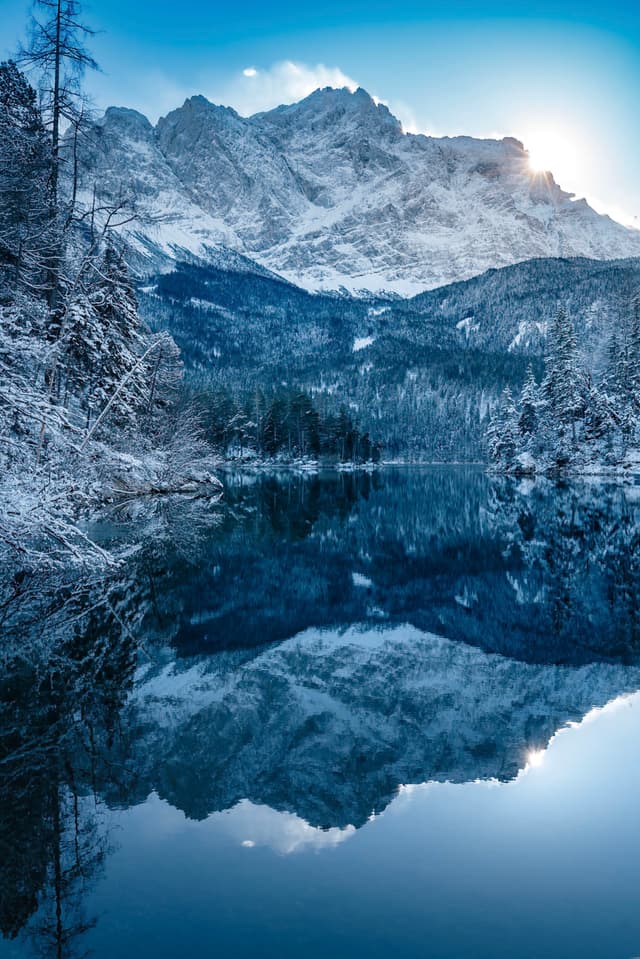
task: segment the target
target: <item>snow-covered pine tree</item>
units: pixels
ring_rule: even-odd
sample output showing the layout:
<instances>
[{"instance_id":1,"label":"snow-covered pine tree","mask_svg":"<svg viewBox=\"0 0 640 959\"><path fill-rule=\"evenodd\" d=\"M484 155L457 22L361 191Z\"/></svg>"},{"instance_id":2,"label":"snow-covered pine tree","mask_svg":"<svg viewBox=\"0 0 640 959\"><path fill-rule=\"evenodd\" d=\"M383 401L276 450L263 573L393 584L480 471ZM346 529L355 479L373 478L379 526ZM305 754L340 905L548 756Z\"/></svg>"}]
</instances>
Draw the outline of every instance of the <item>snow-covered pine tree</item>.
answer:
<instances>
[{"instance_id":1,"label":"snow-covered pine tree","mask_svg":"<svg viewBox=\"0 0 640 959\"><path fill-rule=\"evenodd\" d=\"M13 61L0 63L0 303L11 303L19 291L36 296L42 294L46 287L45 280L52 253L52 237L50 227L51 194L50 181L52 167L50 141L44 126L35 91Z\"/></svg>"},{"instance_id":2,"label":"snow-covered pine tree","mask_svg":"<svg viewBox=\"0 0 640 959\"><path fill-rule=\"evenodd\" d=\"M564 307L557 311L549 331L546 358L546 372L541 388L549 415L548 428L555 433L554 439L550 435L548 446L552 449L558 466L564 465L570 460L572 450L577 446L578 438L577 423L584 414L584 401L581 388L582 376L578 359L577 340L574 326Z\"/></svg>"},{"instance_id":3,"label":"snow-covered pine tree","mask_svg":"<svg viewBox=\"0 0 640 959\"><path fill-rule=\"evenodd\" d=\"M603 388L607 395L610 407L614 414L614 423L612 427L616 434L614 441L623 452L630 444L638 443L638 432L640 416L640 297L636 296L630 299L630 308L619 329L613 331L607 351L607 364L603 379Z\"/></svg>"},{"instance_id":4,"label":"snow-covered pine tree","mask_svg":"<svg viewBox=\"0 0 640 959\"><path fill-rule=\"evenodd\" d=\"M637 440L638 426L640 411L640 296L631 297L626 323L624 356L617 372L618 390L621 402L620 416L621 420L621 427L626 443L633 443Z\"/></svg>"},{"instance_id":5,"label":"snow-covered pine tree","mask_svg":"<svg viewBox=\"0 0 640 959\"><path fill-rule=\"evenodd\" d=\"M526 378L521 392L518 422L518 431L520 436L530 438L535 436L539 427L539 416L541 403L539 390L531 364L527 369Z\"/></svg>"},{"instance_id":6,"label":"snow-covered pine tree","mask_svg":"<svg viewBox=\"0 0 640 959\"><path fill-rule=\"evenodd\" d=\"M141 427L143 418L148 430L150 417L174 397L183 375L179 351L173 340L165 334L151 335L139 317L135 293L125 259L108 241L105 249L87 269L74 294L68 299L63 324L66 332L60 344L63 351L60 366L65 375L64 396L65 405L76 403L84 412L86 429L109 404L109 415L102 420L101 431L111 424Z\"/></svg>"},{"instance_id":7,"label":"snow-covered pine tree","mask_svg":"<svg viewBox=\"0 0 640 959\"><path fill-rule=\"evenodd\" d=\"M509 470L513 468L518 450L518 423L519 417L510 388L507 386L502 393L498 405L491 418L487 432L488 449L491 460L502 469Z\"/></svg>"},{"instance_id":8,"label":"snow-covered pine tree","mask_svg":"<svg viewBox=\"0 0 640 959\"><path fill-rule=\"evenodd\" d=\"M131 420L141 409L148 394L147 370L138 362L146 347L145 336L148 331L143 327L137 311L137 302L127 267L122 256L108 243L94 274L95 287L90 294L90 301L102 332L100 348L93 361L92 389L89 398L92 407L99 410L107 402L123 378L128 376L126 388L122 390L114 415L122 421Z\"/></svg>"},{"instance_id":9,"label":"snow-covered pine tree","mask_svg":"<svg viewBox=\"0 0 640 959\"><path fill-rule=\"evenodd\" d=\"M4 456L4 466L28 463L34 423L48 414L37 384L39 372L47 365L50 346L47 341L49 314L46 304L46 279L52 248L50 224L50 189L51 155L49 139L43 124L35 91L15 64L11 61L0 64L0 462Z\"/></svg>"},{"instance_id":10,"label":"snow-covered pine tree","mask_svg":"<svg viewBox=\"0 0 640 959\"><path fill-rule=\"evenodd\" d=\"M602 454L606 459L610 458L615 433L620 423L619 411L611 399L606 389L601 388L593 379L590 374L585 377L584 396L584 412L583 435L584 442L596 452Z\"/></svg>"}]
</instances>

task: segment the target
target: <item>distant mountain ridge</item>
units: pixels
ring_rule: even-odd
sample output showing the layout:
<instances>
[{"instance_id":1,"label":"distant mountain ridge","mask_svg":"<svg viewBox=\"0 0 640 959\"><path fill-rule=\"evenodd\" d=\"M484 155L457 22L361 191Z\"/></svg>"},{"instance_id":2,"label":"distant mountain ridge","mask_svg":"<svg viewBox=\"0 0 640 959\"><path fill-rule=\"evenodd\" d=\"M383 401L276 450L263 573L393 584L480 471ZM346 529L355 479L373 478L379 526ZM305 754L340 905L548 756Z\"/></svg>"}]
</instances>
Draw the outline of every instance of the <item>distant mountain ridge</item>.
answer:
<instances>
[{"instance_id":1,"label":"distant mountain ridge","mask_svg":"<svg viewBox=\"0 0 640 959\"><path fill-rule=\"evenodd\" d=\"M490 269L538 257L586 256L600 260L640 256L640 232L622 226L561 189L550 174L533 174L523 145L515 139L481 140L468 137L440 138L407 134L385 106L374 101L366 91L325 88L294 104L245 118L228 107L216 106L201 96L192 97L153 126L137 111L111 107L92 129L83 148L81 165L105 195L133 194L141 219L124 227L130 245L142 262L156 266L168 260L193 258L211 264L237 253L301 286L311 289L413 293L469 278Z\"/></svg>"}]
</instances>

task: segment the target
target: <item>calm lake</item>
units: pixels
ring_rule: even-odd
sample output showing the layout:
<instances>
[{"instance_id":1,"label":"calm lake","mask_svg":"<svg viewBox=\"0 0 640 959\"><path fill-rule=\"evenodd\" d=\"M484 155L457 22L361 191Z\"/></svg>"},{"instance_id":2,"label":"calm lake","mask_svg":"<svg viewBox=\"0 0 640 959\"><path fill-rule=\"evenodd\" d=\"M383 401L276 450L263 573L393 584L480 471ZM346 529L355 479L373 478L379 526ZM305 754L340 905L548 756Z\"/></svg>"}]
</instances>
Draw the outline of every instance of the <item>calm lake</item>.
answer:
<instances>
[{"instance_id":1,"label":"calm lake","mask_svg":"<svg viewBox=\"0 0 640 959\"><path fill-rule=\"evenodd\" d=\"M109 573L34 578L14 570L13 597L0 614L0 957L221 957L343 959L635 959L640 946L640 485L496 481L477 468L414 468L352 473L228 473L220 502L176 498L124 504L88 527L92 536L128 553L126 562Z\"/></svg>"}]
</instances>

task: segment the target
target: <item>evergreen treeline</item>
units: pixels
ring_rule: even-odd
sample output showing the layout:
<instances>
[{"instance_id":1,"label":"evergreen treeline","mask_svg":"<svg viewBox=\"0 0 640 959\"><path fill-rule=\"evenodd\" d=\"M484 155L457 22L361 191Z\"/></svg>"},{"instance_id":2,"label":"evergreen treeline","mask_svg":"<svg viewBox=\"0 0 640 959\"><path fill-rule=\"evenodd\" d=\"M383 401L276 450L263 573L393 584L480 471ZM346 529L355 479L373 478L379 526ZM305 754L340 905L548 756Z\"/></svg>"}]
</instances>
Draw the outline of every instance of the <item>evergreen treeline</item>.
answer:
<instances>
[{"instance_id":1,"label":"evergreen treeline","mask_svg":"<svg viewBox=\"0 0 640 959\"><path fill-rule=\"evenodd\" d=\"M205 391L198 395L197 404L205 436L214 447L228 456L244 458L251 455L289 460L303 458L333 462L377 462L380 457L380 445L370 439L369 434L360 430L343 405L336 412L328 403L326 397L314 398L304 390L282 388L269 393L257 388L251 395L240 399L229 390Z\"/></svg>"},{"instance_id":2,"label":"evergreen treeline","mask_svg":"<svg viewBox=\"0 0 640 959\"><path fill-rule=\"evenodd\" d=\"M539 384L530 368L518 401L514 399L509 387L505 389L488 428L489 454L497 467L508 472L526 473L608 469L629 466L637 459L640 446L640 300L636 297L625 320L611 337L605 367L596 375L581 358L574 324L564 308L557 312L548 333L544 376Z\"/></svg>"}]
</instances>

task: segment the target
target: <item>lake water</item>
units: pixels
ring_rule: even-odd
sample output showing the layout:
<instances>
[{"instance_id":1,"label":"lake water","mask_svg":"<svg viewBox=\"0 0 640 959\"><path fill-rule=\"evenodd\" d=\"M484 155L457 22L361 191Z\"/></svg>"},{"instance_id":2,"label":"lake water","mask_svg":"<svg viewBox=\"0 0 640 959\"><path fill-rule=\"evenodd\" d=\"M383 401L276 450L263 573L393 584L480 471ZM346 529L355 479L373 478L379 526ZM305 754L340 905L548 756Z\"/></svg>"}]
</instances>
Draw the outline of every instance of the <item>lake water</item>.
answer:
<instances>
[{"instance_id":1,"label":"lake water","mask_svg":"<svg viewBox=\"0 0 640 959\"><path fill-rule=\"evenodd\" d=\"M442 467L312 475L228 473L220 503L181 499L126 504L89 527L92 535L129 553L115 573L32 578L15 569L0 623L0 957L168 957L178 956L445 959L632 959L640 954L640 488L632 485L524 483L491 480L479 469Z\"/></svg>"}]
</instances>

